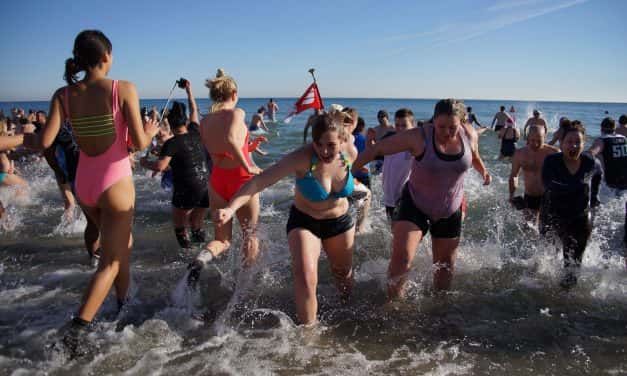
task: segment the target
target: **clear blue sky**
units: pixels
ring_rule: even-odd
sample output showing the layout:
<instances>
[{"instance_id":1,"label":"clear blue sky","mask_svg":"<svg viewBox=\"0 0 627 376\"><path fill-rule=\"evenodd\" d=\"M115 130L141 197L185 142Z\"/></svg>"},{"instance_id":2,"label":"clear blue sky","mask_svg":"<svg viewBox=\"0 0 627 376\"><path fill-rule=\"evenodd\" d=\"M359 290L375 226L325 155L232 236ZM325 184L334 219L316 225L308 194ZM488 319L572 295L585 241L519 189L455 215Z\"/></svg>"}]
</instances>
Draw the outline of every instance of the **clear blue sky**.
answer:
<instances>
[{"instance_id":1,"label":"clear blue sky","mask_svg":"<svg viewBox=\"0 0 627 376\"><path fill-rule=\"evenodd\" d=\"M328 97L429 98L451 97L481 99L571 100L627 102L627 0L600 0L414 1L246 1L43 1L5 1L1 7L4 20L0 24L0 46L3 52L0 74L0 101L49 99L55 88L63 85L62 77L65 59L70 57L74 38L82 29L101 29L113 43L114 64L109 76L134 82L142 98L165 98L174 80L182 75L192 80L197 98L208 95L202 83L220 66L237 79L242 97L297 97L310 81L307 69L315 66L322 95Z\"/></svg>"}]
</instances>

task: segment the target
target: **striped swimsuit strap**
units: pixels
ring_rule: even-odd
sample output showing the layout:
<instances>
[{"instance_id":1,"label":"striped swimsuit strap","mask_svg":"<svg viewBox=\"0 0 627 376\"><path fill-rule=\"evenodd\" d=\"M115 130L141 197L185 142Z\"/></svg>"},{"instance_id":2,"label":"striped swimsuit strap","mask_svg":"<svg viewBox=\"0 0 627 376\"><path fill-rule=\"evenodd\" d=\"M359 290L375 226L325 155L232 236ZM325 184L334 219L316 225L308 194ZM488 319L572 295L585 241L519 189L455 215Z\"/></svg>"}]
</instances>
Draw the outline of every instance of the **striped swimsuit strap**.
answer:
<instances>
[{"instance_id":1,"label":"striped swimsuit strap","mask_svg":"<svg viewBox=\"0 0 627 376\"><path fill-rule=\"evenodd\" d=\"M113 114L108 114L104 115L90 116L72 118L70 120L74 131L77 137L90 137L107 135L111 134L115 134L115 126Z\"/></svg>"}]
</instances>

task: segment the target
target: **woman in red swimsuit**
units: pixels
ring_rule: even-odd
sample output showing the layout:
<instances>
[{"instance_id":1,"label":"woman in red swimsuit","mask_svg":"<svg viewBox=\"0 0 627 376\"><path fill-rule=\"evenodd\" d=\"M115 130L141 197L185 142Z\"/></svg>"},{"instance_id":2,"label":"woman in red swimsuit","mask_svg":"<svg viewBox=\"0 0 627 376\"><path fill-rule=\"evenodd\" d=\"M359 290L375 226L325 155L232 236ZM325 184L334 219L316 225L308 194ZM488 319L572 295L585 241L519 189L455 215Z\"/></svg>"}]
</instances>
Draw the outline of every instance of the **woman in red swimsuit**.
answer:
<instances>
[{"instance_id":1,"label":"woman in red swimsuit","mask_svg":"<svg viewBox=\"0 0 627 376\"><path fill-rule=\"evenodd\" d=\"M245 122L245 112L236 106L238 99L237 86L233 78L226 75L222 69L218 69L216 77L206 82L206 86L210 89L210 96L213 102L210 113L201 120L200 125L201 136L204 146L210 154L213 163L209 186L210 207L212 211L225 208L230 200L243 184L262 171L253 163L249 155L249 139L248 128ZM257 193L236 212L243 235L243 266L250 266L256 259L258 252L258 243L255 231L258 219L259 209L259 197ZM221 254L229 248L232 235L232 220L222 225L214 225L214 239L205 248L190 266L190 284L195 283L200 270L207 262Z\"/></svg>"}]
</instances>

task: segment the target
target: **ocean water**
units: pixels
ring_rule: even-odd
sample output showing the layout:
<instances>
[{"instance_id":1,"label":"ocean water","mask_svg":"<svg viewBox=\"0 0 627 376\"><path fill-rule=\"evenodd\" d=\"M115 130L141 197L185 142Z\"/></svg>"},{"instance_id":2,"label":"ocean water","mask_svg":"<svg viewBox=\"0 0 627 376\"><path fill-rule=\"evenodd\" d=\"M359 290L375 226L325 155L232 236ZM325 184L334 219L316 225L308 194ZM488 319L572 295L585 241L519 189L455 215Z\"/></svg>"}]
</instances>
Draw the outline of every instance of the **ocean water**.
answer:
<instances>
[{"instance_id":1,"label":"ocean water","mask_svg":"<svg viewBox=\"0 0 627 376\"><path fill-rule=\"evenodd\" d=\"M495 180L486 188L475 171L469 172L465 184L468 207L452 289L447 292L432 291L431 241L428 235L420 246L409 278L407 299L386 306L385 284L391 237L382 201L380 176L373 179L373 205L366 232L357 236L354 263L356 281L353 298L347 306L340 303L324 254L320 258L318 292L320 325L312 330L297 325L292 293L292 275L284 225L293 195L293 179L284 179L261 194L260 234L262 255L258 264L249 272L239 269L241 236L236 228L232 250L202 274L199 292L188 293L181 284L188 263L199 250L181 251L177 246L170 217L170 193L160 189L159 180L140 168L134 172L137 194L132 261L133 284L130 303L118 316L113 293L97 315L96 330L87 338L97 349L85 358L71 359L54 344L59 340L58 329L74 315L92 273L82 242L83 217L70 224L62 218L63 206L51 171L43 160L21 161L17 166L30 184L29 196L20 196L6 189L0 189L0 198L10 214L0 222L0 374L100 374L339 375L385 375L390 374L467 375L488 374L531 375L627 374L627 275L622 243L625 200L603 186L594 230L584 258L579 284L569 292L560 289L561 252L528 229L520 213L512 211L507 202L509 163L497 160L499 144L493 131L480 136L480 152ZM500 105L516 107L519 126L538 107L554 131L560 116L583 120L592 139L599 134L599 125L607 110L614 117L627 112L627 104L546 102L468 101L481 122L488 123ZM375 125L378 109L412 108L418 118L430 118L436 100L336 98L324 101L357 108L369 127ZM289 124L269 124L267 157L254 157L263 168L300 145L303 125L308 114L301 114ZM27 109L47 109L47 102L0 103L6 114L15 105ZM250 115L267 100L242 98L240 105ZM295 99L278 99L280 120L288 113ZM166 100L143 100L141 105L162 107ZM199 106L206 113L208 100L200 99ZM209 235L213 228L207 219Z\"/></svg>"}]
</instances>

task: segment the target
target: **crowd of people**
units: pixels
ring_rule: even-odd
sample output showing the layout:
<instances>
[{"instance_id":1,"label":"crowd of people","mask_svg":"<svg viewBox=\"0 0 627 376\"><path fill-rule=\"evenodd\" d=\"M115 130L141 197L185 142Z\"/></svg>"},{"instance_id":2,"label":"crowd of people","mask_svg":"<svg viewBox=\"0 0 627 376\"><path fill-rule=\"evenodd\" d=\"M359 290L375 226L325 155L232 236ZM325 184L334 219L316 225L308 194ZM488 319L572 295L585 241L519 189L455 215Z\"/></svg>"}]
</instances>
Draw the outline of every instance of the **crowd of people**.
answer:
<instances>
[{"instance_id":1,"label":"crowd of people","mask_svg":"<svg viewBox=\"0 0 627 376\"><path fill-rule=\"evenodd\" d=\"M356 233L363 231L372 198L371 176L381 174L384 204L391 228L392 253L388 268L388 295L391 301L401 297L417 248L428 232L432 235L433 285L437 290L451 287L466 209L464 179L469 169L475 169L487 186L492 180L479 152L479 135L488 130L461 100L445 99L438 101L430 120L418 120L408 107L396 110L392 124L385 109L377 113L378 126L368 129L356 109L335 105L317 111L308 119L302 146L262 171L250 156L267 138L257 137L251 141L249 130L268 129L263 117L266 112L274 122L278 108L272 99L254 115L250 125L246 124L244 111L238 107L238 87L236 81L221 69L206 83L212 103L209 113L201 118L189 82L184 83L189 105L174 101L162 120L155 108L150 114L141 112L134 84L107 78L112 62L112 44L102 32L87 29L76 37L72 57L66 61L65 78L68 84L53 93L48 114L41 111L27 115L18 108L0 119L0 185L12 185L26 191L28 184L19 176L8 153L19 146L42 152L54 172L68 214L77 203L86 215L85 244L90 255L100 259L81 306L64 335L64 344L77 352L77 339L84 335L109 292L114 286L120 308L126 303L130 277L129 256L133 246L132 227L135 203L132 154L150 147L154 158L140 158L141 167L163 174L162 185L172 187L172 218L175 237L182 248L190 248L193 243L205 245L189 267L189 287L194 289L204 267L230 249L235 216L242 231L242 267L251 268L259 256L259 242L256 232L260 211L259 194L283 178L294 175L294 197L286 225L286 235L292 262L295 301L299 323L313 325L317 317L318 259L324 250L342 300L349 299L353 285L353 253ZM627 191L627 115L620 116L619 125L609 116L601 124L601 135L587 152L583 149L587 132L582 122L563 118L553 140L547 145L547 123L536 110L521 133L516 124L515 109L502 106L490 125L501 140L500 158L510 160L509 202L545 235L555 234L562 244L565 270L562 286L573 287L592 228L591 209L599 205L598 190L602 180L619 195ZM205 219L210 210L214 229L213 239L206 238ZM521 169L524 182L523 196L516 195ZM522 136L527 145L517 147ZM311 128L312 142L306 141Z\"/></svg>"}]
</instances>

